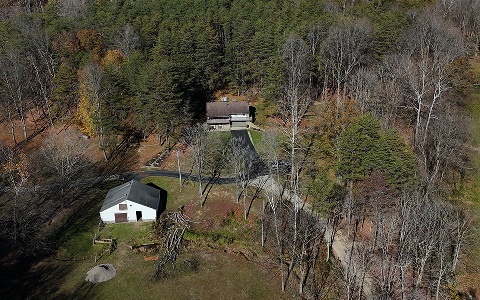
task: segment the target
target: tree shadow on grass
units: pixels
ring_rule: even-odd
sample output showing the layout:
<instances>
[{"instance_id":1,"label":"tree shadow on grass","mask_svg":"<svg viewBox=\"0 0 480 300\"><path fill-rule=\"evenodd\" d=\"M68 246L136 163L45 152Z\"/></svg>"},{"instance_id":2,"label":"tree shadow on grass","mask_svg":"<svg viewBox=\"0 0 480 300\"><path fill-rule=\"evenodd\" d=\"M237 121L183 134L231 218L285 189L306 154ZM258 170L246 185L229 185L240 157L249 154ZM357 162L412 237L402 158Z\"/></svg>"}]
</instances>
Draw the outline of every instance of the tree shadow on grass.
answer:
<instances>
[{"instance_id":1,"label":"tree shadow on grass","mask_svg":"<svg viewBox=\"0 0 480 300\"><path fill-rule=\"evenodd\" d=\"M139 142L136 138L127 138L121 142L112 153L108 163L101 168L101 172L105 175L109 175L122 173L137 169L139 166L140 159L138 154Z\"/></svg>"},{"instance_id":2,"label":"tree shadow on grass","mask_svg":"<svg viewBox=\"0 0 480 300\"><path fill-rule=\"evenodd\" d=\"M90 299L94 298L95 292L94 294L93 288L95 284L88 282L85 281L77 287L73 293L69 294L60 294L54 298L58 299Z\"/></svg>"},{"instance_id":3,"label":"tree shadow on grass","mask_svg":"<svg viewBox=\"0 0 480 300\"><path fill-rule=\"evenodd\" d=\"M2 276L0 286L0 298L5 299L53 299L55 293L57 293L63 283L66 276L70 273L72 269L70 264L57 262L52 259L48 259L34 265L29 262L21 262L12 266L12 269L6 269L2 268ZM67 296L62 299L67 299Z\"/></svg>"},{"instance_id":4,"label":"tree shadow on grass","mask_svg":"<svg viewBox=\"0 0 480 300\"><path fill-rule=\"evenodd\" d=\"M62 286L75 268L75 261L63 261L56 259L52 256L49 258L35 257L28 259L17 258L16 262L10 263L7 261L1 261L0 284L0 299L90 299L92 293L87 285L82 284L79 288L76 289L73 295L62 294L58 294ZM66 220L51 236L51 241L55 248L62 245L67 245L66 247L70 249L77 250L82 246L75 241L76 237L95 225L99 220L98 212L99 210L99 199L98 195L91 195L93 200L87 201L80 205L75 210ZM62 257L65 259L84 259L87 257ZM67 256L72 256L69 250ZM67 244L74 240L72 245Z\"/></svg>"},{"instance_id":5,"label":"tree shadow on grass","mask_svg":"<svg viewBox=\"0 0 480 300\"><path fill-rule=\"evenodd\" d=\"M59 290L75 267L73 259L82 260L87 258L85 253L80 253L80 257L64 257L65 261L57 259L50 253L50 258L40 257L23 258L14 255L14 249L2 247L0 253L2 258L0 262L0 299L90 299L92 294L91 286L82 283L75 291L73 295L62 294L58 295ZM79 201L73 211L66 219L50 236L50 240L54 248L64 245L74 251L83 251L83 236L81 244L75 239L83 233L91 231L93 239L93 230L99 221L99 209L106 190L117 184L114 182L100 183L100 184L83 192L84 201ZM91 243L89 239L86 244ZM7 256L8 252L12 255Z\"/></svg>"},{"instance_id":6,"label":"tree shadow on grass","mask_svg":"<svg viewBox=\"0 0 480 300\"><path fill-rule=\"evenodd\" d=\"M211 191L213 187L217 182L220 177L220 174L215 174L214 176L209 178L203 190L202 195L204 197L202 201L202 206L204 206Z\"/></svg>"},{"instance_id":7,"label":"tree shadow on grass","mask_svg":"<svg viewBox=\"0 0 480 300\"><path fill-rule=\"evenodd\" d=\"M86 231L91 231L93 240L94 229L96 232L96 226L94 226L100 222L100 217L99 212L105 196L108 190L118 185L119 181L108 181L99 183L94 186L89 186L77 189L77 194L82 195L76 202L76 207L72 208L73 210L63 223L56 229L51 238L55 242L57 246L59 246L70 240L74 239L76 235Z\"/></svg>"}]
</instances>

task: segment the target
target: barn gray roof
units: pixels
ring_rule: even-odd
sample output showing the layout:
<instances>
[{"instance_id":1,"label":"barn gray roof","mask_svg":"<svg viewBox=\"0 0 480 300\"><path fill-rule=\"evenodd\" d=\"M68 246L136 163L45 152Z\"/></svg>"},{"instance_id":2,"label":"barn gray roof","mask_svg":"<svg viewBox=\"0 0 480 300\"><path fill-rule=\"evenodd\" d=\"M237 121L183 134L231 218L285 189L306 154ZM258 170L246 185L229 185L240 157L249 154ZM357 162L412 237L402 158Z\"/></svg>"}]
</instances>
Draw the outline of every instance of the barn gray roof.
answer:
<instances>
[{"instance_id":1,"label":"barn gray roof","mask_svg":"<svg viewBox=\"0 0 480 300\"><path fill-rule=\"evenodd\" d=\"M249 114L249 107L248 103L244 101L238 102L211 102L207 103L207 117L211 118L214 117L227 117L233 114Z\"/></svg>"},{"instance_id":2,"label":"barn gray roof","mask_svg":"<svg viewBox=\"0 0 480 300\"><path fill-rule=\"evenodd\" d=\"M116 187L109 190L104 201L100 211L103 211L121 203L126 200L127 200L149 207L158 211L160 199L160 190L150 186L146 185L135 180L131 180L131 181Z\"/></svg>"}]
</instances>

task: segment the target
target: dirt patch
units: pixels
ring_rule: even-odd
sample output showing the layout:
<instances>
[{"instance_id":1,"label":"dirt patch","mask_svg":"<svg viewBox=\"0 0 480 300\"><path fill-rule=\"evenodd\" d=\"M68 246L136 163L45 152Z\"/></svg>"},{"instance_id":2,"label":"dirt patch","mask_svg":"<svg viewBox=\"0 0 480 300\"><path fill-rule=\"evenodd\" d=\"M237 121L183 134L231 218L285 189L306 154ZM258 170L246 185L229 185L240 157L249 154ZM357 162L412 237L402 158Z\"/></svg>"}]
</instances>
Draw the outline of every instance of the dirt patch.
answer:
<instances>
[{"instance_id":1,"label":"dirt patch","mask_svg":"<svg viewBox=\"0 0 480 300\"><path fill-rule=\"evenodd\" d=\"M3 119L0 125L0 140L11 146L14 145L12 134L12 127L8 120ZM32 135L41 130L45 126L44 122L34 122L34 119L37 120L39 116L32 116L30 113L26 118L27 137ZM17 143L24 141L24 136L20 120L14 120L13 125L15 136Z\"/></svg>"},{"instance_id":2,"label":"dirt patch","mask_svg":"<svg viewBox=\"0 0 480 300\"><path fill-rule=\"evenodd\" d=\"M209 230L220 226L223 220L227 218L233 218L238 221L242 220L243 212L243 205L239 203L237 204L233 198L232 195L224 191L222 191L211 194L210 202L207 198L207 202L201 209L197 201L193 201L184 206L184 213L193 220L198 223L194 226L198 229Z\"/></svg>"},{"instance_id":3,"label":"dirt patch","mask_svg":"<svg viewBox=\"0 0 480 300\"><path fill-rule=\"evenodd\" d=\"M151 134L151 135L141 142L139 147L138 148L137 153L138 151L138 165L135 167L139 168L145 165L148 161L152 160L155 156L163 150L163 148L159 143L155 134Z\"/></svg>"},{"instance_id":4,"label":"dirt patch","mask_svg":"<svg viewBox=\"0 0 480 300\"><path fill-rule=\"evenodd\" d=\"M227 101L246 101L248 100L246 96L242 94L232 93L230 93L226 91L217 91L215 94L215 101L222 101L222 98L223 100L225 96L227 99Z\"/></svg>"},{"instance_id":5,"label":"dirt patch","mask_svg":"<svg viewBox=\"0 0 480 300\"><path fill-rule=\"evenodd\" d=\"M161 168L167 170L178 170L178 163L176 151L172 151L167 155L165 156L160 165ZM185 162L186 154L184 153L185 149L184 151L180 150L179 153L179 159L181 164L181 169L185 169L182 165L185 165Z\"/></svg>"}]
</instances>

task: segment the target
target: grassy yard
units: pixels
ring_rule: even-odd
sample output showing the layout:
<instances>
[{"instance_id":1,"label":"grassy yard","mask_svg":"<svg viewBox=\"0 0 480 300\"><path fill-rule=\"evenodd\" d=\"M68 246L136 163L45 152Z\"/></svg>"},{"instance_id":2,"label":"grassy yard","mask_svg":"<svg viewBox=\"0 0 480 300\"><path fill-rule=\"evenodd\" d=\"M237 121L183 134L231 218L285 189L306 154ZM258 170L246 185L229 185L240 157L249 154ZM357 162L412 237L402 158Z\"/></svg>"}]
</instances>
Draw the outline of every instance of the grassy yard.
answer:
<instances>
[{"instance_id":1,"label":"grassy yard","mask_svg":"<svg viewBox=\"0 0 480 300\"><path fill-rule=\"evenodd\" d=\"M178 178L158 177L147 177L141 180L144 184L152 183L163 188L167 191L167 199L166 210L169 211L175 210L197 199L198 189L196 183L188 180L183 182L182 186L180 185L180 181Z\"/></svg>"},{"instance_id":2,"label":"grassy yard","mask_svg":"<svg viewBox=\"0 0 480 300\"><path fill-rule=\"evenodd\" d=\"M255 216L261 207L261 200L258 198L253 202L249 217L247 221L243 221L243 202L237 203L234 196L235 192L235 188L233 184L221 185L214 185L210 191L203 207L200 207L198 196L198 186L196 182L186 181L180 188L179 179L163 177L146 177L141 181L145 183L152 183L158 186L165 187L168 193L166 211L174 211L182 207L185 214L195 221L194 229L207 235L224 235L229 236L234 230L237 234L246 235L248 230L240 230L241 227L247 227L254 223ZM252 188L250 195L255 194ZM251 204L249 197L247 205ZM224 225L239 225L237 226L226 226ZM250 237L242 237L245 239Z\"/></svg>"},{"instance_id":3,"label":"grassy yard","mask_svg":"<svg viewBox=\"0 0 480 300\"><path fill-rule=\"evenodd\" d=\"M237 247L243 243L233 243L238 237L239 231L242 235L249 230L248 221L242 221L237 218L240 209L233 199L231 186L214 186L204 207L200 209L196 197L197 188L190 182L181 188L177 179L157 177L143 179L145 183L151 182L166 189L168 193L167 210L174 210L183 205L191 216L200 222L215 217L213 228L207 227L205 232L191 231L186 238L192 242L201 239L178 257L179 267L175 276L155 282L152 277L156 261L144 261L144 255L154 254L135 253L128 247L133 244L154 241L150 233L152 223L109 224L101 232L102 237L110 237L117 239L118 247L111 255L107 253L95 264L94 257L100 253L102 245L92 245L93 236L97 231L99 218L98 212L108 187L98 197L95 204L86 209L64 232L57 255L42 261L33 267L29 276L32 281L29 285L29 289L19 290L12 295L12 299L41 298L45 295L52 299L160 299L287 299L291 297L280 292L280 281L274 267L247 260L239 255L223 250L222 245ZM112 263L117 271L116 277L109 281L97 284L91 284L84 281L87 271L99 263ZM218 244L218 251L203 246L202 241ZM186 261L196 261L198 265L197 269L186 268Z\"/></svg>"},{"instance_id":4,"label":"grassy yard","mask_svg":"<svg viewBox=\"0 0 480 300\"><path fill-rule=\"evenodd\" d=\"M230 131L211 131L207 133L211 135L216 135L220 136L220 139L228 141L232 136Z\"/></svg>"},{"instance_id":5,"label":"grassy yard","mask_svg":"<svg viewBox=\"0 0 480 300\"><path fill-rule=\"evenodd\" d=\"M262 135L263 136L262 132L254 130L249 130L249 133L251 137L254 147L257 147L260 143L262 139Z\"/></svg>"}]
</instances>

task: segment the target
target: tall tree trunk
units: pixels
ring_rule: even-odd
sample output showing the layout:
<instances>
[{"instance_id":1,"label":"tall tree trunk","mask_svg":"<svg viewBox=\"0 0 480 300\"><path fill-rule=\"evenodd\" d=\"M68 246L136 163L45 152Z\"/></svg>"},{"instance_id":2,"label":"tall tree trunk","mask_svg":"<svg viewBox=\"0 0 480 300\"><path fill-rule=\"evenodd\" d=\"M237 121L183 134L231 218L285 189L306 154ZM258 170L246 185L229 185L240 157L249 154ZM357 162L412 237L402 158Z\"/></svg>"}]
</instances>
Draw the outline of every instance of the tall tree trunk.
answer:
<instances>
[{"instance_id":1,"label":"tall tree trunk","mask_svg":"<svg viewBox=\"0 0 480 300\"><path fill-rule=\"evenodd\" d=\"M179 180L179 184L181 190L182 184L182 178L180 162L179 150L176 150L177 164L178 168Z\"/></svg>"},{"instance_id":2,"label":"tall tree trunk","mask_svg":"<svg viewBox=\"0 0 480 300\"><path fill-rule=\"evenodd\" d=\"M17 145L17 143L15 135L15 125L13 120L11 116L11 114L9 111L8 115L8 119L10 124L11 130L10 129L12 137L12 138L15 145Z\"/></svg>"},{"instance_id":3,"label":"tall tree trunk","mask_svg":"<svg viewBox=\"0 0 480 300\"><path fill-rule=\"evenodd\" d=\"M203 196L202 181L202 176L200 167L197 167L197 174L198 184L199 190L198 188L199 194L199 198L200 206L203 207L203 199L202 201Z\"/></svg>"},{"instance_id":4,"label":"tall tree trunk","mask_svg":"<svg viewBox=\"0 0 480 300\"><path fill-rule=\"evenodd\" d=\"M102 149L102 151L105 163L106 162L108 162L108 158L106 148Z\"/></svg>"},{"instance_id":5,"label":"tall tree trunk","mask_svg":"<svg viewBox=\"0 0 480 300\"><path fill-rule=\"evenodd\" d=\"M27 140L27 130L26 121L24 116L22 112L20 115L20 117L24 138L24 140Z\"/></svg>"},{"instance_id":6,"label":"tall tree trunk","mask_svg":"<svg viewBox=\"0 0 480 300\"><path fill-rule=\"evenodd\" d=\"M264 218L265 220L265 202L262 196L262 202L261 219L261 245L263 249L265 242Z\"/></svg>"},{"instance_id":7,"label":"tall tree trunk","mask_svg":"<svg viewBox=\"0 0 480 300\"><path fill-rule=\"evenodd\" d=\"M246 201L248 189L248 187L247 183L244 183L243 198L244 217L244 220L247 220L247 206Z\"/></svg>"}]
</instances>

